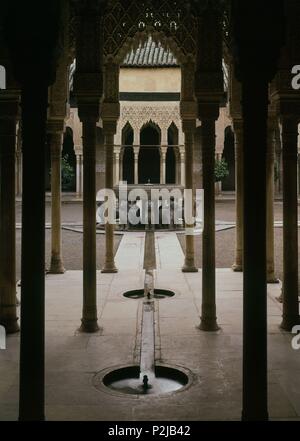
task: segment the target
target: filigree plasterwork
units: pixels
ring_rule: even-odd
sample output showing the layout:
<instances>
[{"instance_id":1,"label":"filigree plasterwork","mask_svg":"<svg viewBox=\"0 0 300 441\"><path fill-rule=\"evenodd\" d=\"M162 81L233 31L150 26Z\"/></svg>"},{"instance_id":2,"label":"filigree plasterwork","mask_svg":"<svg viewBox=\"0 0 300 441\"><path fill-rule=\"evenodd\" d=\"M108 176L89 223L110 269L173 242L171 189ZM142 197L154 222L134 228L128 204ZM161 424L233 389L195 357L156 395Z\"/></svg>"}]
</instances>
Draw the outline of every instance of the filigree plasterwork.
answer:
<instances>
[{"instance_id":1,"label":"filigree plasterwork","mask_svg":"<svg viewBox=\"0 0 300 441\"><path fill-rule=\"evenodd\" d=\"M141 105L129 105L121 106L121 110L120 123L123 127L128 121L132 126L140 129L141 127L151 121L158 125L161 128L168 128L173 122L178 128L180 124L179 105L176 104L159 106L156 105L145 104Z\"/></svg>"},{"instance_id":2,"label":"filigree plasterwork","mask_svg":"<svg viewBox=\"0 0 300 441\"><path fill-rule=\"evenodd\" d=\"M117 139L121 141L121 134L122 130L127 123L129 123L135 132L139 132L144 125L150 122L156 124L162 131L166 132L173 122L179 130L179 138L182 139L181 128L181 123L179 103L168 103L161 104L157 103L147 103L121 104L120 118L118 123L117 134ZM116 143L122 143L117 141Z\"/></svg>"},{"instance_id":3,"label":"filigree plasterwork","mask_svg":"<svg viewBox=\"0 0 300 441\"><path fill-rule=\"evenodd\" d=\"M197 34L196 21L190 13L186 0L125 0L119 1L113 0L109 2L104 19L104 55L107 59L114 58L116 62L121 62L125 56L127 52L133 49L148 38L149 33L154 40L158 39L163 46L172 50L179 62L183 62L188 58L194 56L196 51L196 38Z\"/></svg>"}]
</instances>

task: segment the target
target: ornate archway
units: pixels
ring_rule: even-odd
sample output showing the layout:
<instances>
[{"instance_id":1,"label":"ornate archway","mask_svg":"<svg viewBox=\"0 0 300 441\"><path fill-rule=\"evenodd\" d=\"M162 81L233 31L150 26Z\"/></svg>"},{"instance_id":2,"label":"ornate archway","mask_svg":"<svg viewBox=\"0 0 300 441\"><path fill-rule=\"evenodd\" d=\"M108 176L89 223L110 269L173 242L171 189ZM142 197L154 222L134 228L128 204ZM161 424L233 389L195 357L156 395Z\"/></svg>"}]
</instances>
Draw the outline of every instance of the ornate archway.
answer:
<instances>
[{"instance_id":1,"label":"ornate archway","mask_svg":"<svg viewBox=\"0 0 300 441\"><path fill-rule=\"evenodd\" d=\"M154 184L160 184L160 129L154 123L150 122L141 129L140 136L139 166L139 184L145 184L149 183Z\"/></svg>"},{"instance_id":2,"label":"ornate archway","mask_svg":"<svg viewBox=\"0 0 300 441\"><path fill-rule=\"evenodd\" d=\"M122 173L123 181L125 181L129 184L134 184L134 161L133 138L133 130L130 124L128 122L122 130Z\"/></svg>"}]
</instances>

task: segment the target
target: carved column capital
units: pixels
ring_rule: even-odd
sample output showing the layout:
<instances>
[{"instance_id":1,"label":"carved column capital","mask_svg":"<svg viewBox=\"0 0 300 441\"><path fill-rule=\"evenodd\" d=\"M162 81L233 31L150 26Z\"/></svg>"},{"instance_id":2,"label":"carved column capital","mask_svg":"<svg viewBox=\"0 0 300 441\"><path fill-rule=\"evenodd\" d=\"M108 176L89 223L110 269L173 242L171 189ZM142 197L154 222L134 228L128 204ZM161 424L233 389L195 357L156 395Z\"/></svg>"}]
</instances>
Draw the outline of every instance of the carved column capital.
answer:
<instances>
[{"instance_id":1,"label":"carved column capital","mask_svg":"<svg viewBox=\"0 0 300 441\"><path fill-rule=\"evenodd\" d=\"M16 121L20 118L20 91L16 90L11 90L7 89L5 90L1 90L0 93L0 119L4 120L8 120L8 119Z\"/></svg>"},{"instance_id":2,"label":"carved column capital","mask_svg":"<svg viewBox=\"0 0 300 441\"><path fill-rule=\"evenodd\" d=\"M182 122L182 129L186 137L187 134L194 134L196 129L196 119L183 119Z\"/></svg>"}]
</instances>

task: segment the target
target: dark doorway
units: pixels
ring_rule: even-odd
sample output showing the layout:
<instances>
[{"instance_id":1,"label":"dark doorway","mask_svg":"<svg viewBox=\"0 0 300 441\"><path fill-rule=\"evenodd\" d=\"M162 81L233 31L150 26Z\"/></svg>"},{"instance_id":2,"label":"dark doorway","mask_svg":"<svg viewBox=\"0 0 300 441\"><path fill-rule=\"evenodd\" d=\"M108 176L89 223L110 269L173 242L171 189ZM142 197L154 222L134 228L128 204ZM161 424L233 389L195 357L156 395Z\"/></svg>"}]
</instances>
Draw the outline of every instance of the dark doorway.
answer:
<instances>
[{"instance_id":1,"label":"dark doorway","mask_svg":"<svg viewBox=\"0 0 300 441\"><path fill-rule=\"evenodd\" d=\"M159 128L154 125L149 124L141 130L140 137L139 167L139 184L145 184L149 183L154 184L160 184L160 152L159 148L160 142L160 133Z\"/></svg>"},{"instance_id":2,"label":"dark doorway","mask_svg":"<svg viewBox=\"0 0 300 441\"><path fill-rule=\"evenodd\" d=\"M166 184L175 184L176 182L176 161L175 148L177 148L178 144L178 130L174 123L172 123L168 130L168 146L166 157Z\"/></svg>"},{"instance_id":3,"label":"dark doorway","mask_svg":"<svg viewBox=\"0 0 300 441\"><path fill-rule=\"evenodd\" d=\"M222 157L226 162L228 166L229 171L229 175L222 181L222 191L235 191L235 148L234 133L229 125L225 130L225 136L224 149Z\"/></svg>"},{"instance_id":4,"label":"dark doorway","mask_svg":"<svg viewBox=\"0 0 300 441\"><path fill-rule=\"evenodd\" d=\"M66 132L65 130L64 136L62 154L62 191L69 192L76 192L76 157L74 149L73 136L73 132L70 127L66 127Z\"/></svg>"},{"instance_id":5,"label":"dark doorway","mask_svg":"<svg viewBox=\"0 0 300 441\"><path fill-rule=\"evenodd\" d=\"M124 127L122 135L123 153L123 181L125 181L129 184L134 184L134 155L133 146L133 130L129 123Z\"/></svg>"}]
</instances>

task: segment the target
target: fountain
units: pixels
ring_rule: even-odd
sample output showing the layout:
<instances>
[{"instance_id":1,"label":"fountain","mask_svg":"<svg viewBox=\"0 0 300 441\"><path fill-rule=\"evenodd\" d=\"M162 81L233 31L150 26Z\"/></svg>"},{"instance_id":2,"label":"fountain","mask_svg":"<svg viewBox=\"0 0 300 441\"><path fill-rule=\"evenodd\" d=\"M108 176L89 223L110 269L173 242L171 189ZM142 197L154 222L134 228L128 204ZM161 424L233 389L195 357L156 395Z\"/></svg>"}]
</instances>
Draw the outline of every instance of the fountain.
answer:
<instances>
[{"instance_id":1,"label":"fountain","mask_svg":"<svg viewBox=\"0 0 300 441\"><path fill-rule=\"evenodd\" d=\"M156 268L155 247L155 235L154 231L147 231L145 240L144 264L143 268L145 271L143 296L142 301L141 347L140 354L140 365L123 367L109 372L102 378L103 385L117 393L122 393L132 395L157 395L169 393L177 391L185 387L189 384L189 377L184 371L180 369L156 364L155 359L155 306L157 299L154 293L163 291L154 289L154 272ZM98 388L100 387L101 375L96 375L94 381L94 385Z\"/></svg>"}]
</instances>

